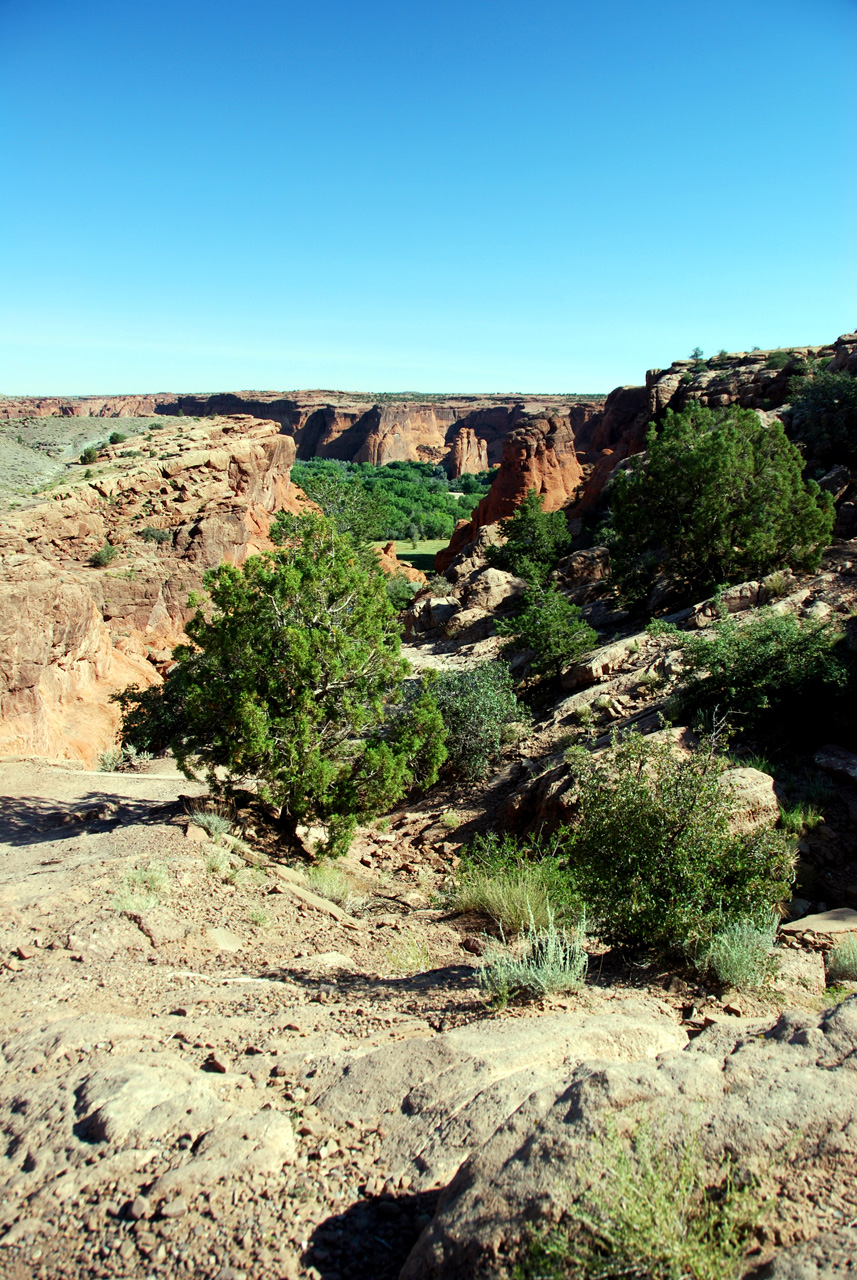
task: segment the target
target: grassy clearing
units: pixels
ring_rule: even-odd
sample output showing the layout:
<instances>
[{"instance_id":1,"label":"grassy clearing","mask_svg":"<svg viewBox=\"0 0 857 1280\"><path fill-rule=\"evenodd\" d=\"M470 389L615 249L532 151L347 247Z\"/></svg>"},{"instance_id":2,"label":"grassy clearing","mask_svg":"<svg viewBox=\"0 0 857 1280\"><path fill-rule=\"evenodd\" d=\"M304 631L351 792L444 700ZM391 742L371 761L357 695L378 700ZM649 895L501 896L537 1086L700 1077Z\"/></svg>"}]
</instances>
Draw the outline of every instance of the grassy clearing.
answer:
<instances>
[{"instance_id":1,"label":"grassy clearing","mask_svg":"<svg viewBox=\"0 0 857 1280\"><path fill-rule=\"evenodd\" d=\"M400 561L408 563L414 568L429 574L434 570L435 555L438 551L447 548L450 539L432 539L428 540L417 541L415 547L410 541L402 540L395 543L396 556Z\"/></svg>"},{"instance_id":2,"label":"grassy clearing","mask_svg":"<svg viewBox=\"0 0 857 1280\"><path fill-rule=\"evenodd\" d=\"M169 886L168 873L162 864L151 863L127 872L113 901L115 909L121 912L144 912L158 906L168 894Z\"/></svg>"},{"instance_id":3,"label":"grassy clearing","mask_svg":"<svg viewBox=\"0 0 857 1280\"><path fill-rule=\"evenodd\" d=\"M653 1132L654 1125L640 1125L630 1139L621 1137L612 1123L591 1147L597 1153L591 1166L576 1171L578 1185L588 1188L569 1212L569 1226L536 1235L513 1273L515 1280L592 1280L625 1276L648 1280L736 1280L744 1271L745 1251L762 1209L756 1193L736 1187L732 1168L727 1163L712 1177L703 1160L699 1138L692 1132L673 1145Z\"/></svg>"}]
</instances>

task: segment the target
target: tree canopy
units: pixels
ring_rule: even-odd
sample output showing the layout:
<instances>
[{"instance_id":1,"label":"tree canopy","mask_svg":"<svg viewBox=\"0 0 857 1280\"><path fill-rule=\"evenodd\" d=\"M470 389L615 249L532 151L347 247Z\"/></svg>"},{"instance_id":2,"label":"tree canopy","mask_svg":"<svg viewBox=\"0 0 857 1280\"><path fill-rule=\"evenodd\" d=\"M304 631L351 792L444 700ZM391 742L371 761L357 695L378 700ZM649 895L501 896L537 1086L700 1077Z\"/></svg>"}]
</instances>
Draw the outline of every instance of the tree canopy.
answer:
<instances>
[{"instance_id":1,"label":"tree canopy","mask_svg":"<svg viewBox=\"0 0 857 1280\"><path fill-rule=\"evenodd\" d=\"M500 568L538 584L544 583L557 562L570 549L571 539L564 511L548 512L544 510L541 498L535 489L531 489L513 515L502 522L501 527L506 540L503 544L488 547L486 553L491 563Z\"/></svg>"},{"instance_id":2,"label":"tree canopy","mask_svg":"<svg viewBox=\"0 0 857 1280\"><path fill-rule=\"evenodd\" d=\"M695 404L678 415L668 411L662 427L650 426L647 454L634 456L616 478L610 497L613 520L606 531L614 578L621 595L630 603L643 603L657 578L671 584L673 595L690 599L723 583L751 578L785 564L811 570L818 567L822 550L830 539L834 516L832 498L811 481L801 479L802 459L777 420L765 425L754 411L733 408L714 410Z\"/></svg>"},{"instance_id":3,"label":"tree canopy","mask_svg":"<svg viewBox=\"0 0 857 1280\"><path fill-rule=\"evenodd\" d=\"M328 853L346 849L355 821L393 803L419 777L424 784L432 783L445 756L443 723L428 688L410 707L408 717L394 715L408 667L400 652L399 627L372 550L337 532L334 522L316 514L280 519L276 533L282 547L273 553L252 557L241 567L224 564L205 575L208 599L185 627L191 643L174 651L178 666L162 687L118 695L124 712L123 740L139 749L160 750L169 746L187 777L203 775L216 793L253 779L266 799L281 808L287 823L319 821L329 828Z\"/></svg>"},{"instance_id":4,"label":"tree canopy","mask_svg":"<svg viewBox=\"0 0 857 1280\"><path fill-rule=\"evenodd\" d=\"M367 464L354 464L332 459L313 459L296 463L291 477L336 523L339 530L372 540L445 539L450 537L458 521L469 518L475 505L490 487L491 473L466 474L451 482L442 466L420 462L392 462L380 467Z\"/></svg>"}]
</instances>

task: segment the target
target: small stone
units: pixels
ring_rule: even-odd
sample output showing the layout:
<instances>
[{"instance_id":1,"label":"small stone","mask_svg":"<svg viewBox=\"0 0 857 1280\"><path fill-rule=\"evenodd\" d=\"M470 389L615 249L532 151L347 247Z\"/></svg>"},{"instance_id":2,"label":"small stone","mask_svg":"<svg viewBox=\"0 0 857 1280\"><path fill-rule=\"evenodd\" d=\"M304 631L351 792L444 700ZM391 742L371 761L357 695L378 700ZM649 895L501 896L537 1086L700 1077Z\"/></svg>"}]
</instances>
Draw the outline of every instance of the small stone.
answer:
<instances>
[{"instance_id":1,"label":"small stone","mask_svg":"<svg viewBox=\"0 0 857 1280\"><path fill-rule=\"evenodd\" d=\"M36 952L32 947L21 945L16 948L16 953L19 959L25 961L34 958Z\"/></svg>"},{"instance_id":2,"label":"small stone","mask_svg":"<svg viewBox=\"0 0 857 1280\"><path fill-rule=\"evenodd\" d=\"M213 1052L208 1055L203 1063L202 1068L204 1071L216 1073L225 1074L229 1071L229 1062L225 1055L219 1053Z\"/></svg>"},{"instance_id":3,"label":"small stone","mask_svg":"<svg viewBox=\"0 0 857 1280\"><path fill-rule=\"evenodd\" d=\"M181 1217L187 1214L188 1210L188 1205L186 1200L183 1196L179 1196L166 1204L162 1205L161 1210L161 1215L169 1219Z\"/></svg>"},{"instance_id":4,"label":"small stone","mask_svg":"<svg viewBox=\"0 0 857 1280\"><path fill-rule=\"evenodd\" d=\"M136 1221L147 1218L152 1210L149 1201L144 1195L137 1195L129 1207L129 1213L132 1219Z\"/></svg>"},{"instance_id":5,"label":"small stone","mask_svg":"<svg viewBox=\"0 0 857 1280\"><path fill-rule=\"evenodd\" d=\"M468 935L462 941L461 945L463 949L469 953L479 956L484 954L486 947L485 940L474 935Z\"/></svg>"},{"instance_id":6,"label":"small stone","mask_svg":"<svg viewBox=\"0 0 857 1280\"><path fill-rule=\"evenodd\" d=\"M724 1004L723 1008L725 1013L730 1015L739 1017L743 1016L742 1008L734 1003Z\"/></svg>"}]
</instances>

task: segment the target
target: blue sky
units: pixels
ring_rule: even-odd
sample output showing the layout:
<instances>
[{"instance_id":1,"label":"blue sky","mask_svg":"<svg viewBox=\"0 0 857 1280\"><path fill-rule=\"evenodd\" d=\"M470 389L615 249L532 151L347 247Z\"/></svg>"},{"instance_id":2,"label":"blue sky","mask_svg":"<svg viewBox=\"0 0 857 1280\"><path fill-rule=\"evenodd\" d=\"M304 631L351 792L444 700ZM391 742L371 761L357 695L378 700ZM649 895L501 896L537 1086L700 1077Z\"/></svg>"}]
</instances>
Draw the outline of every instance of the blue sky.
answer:
<instances>
[{"instance_id":1,"label":"blue sky","mask_svg":"<svg viewBox=\"0 0 857 1280\"><path fill-rule=\"evenodd\" d=\"M721 0L718 4L635 0L313 0L0 0L0 393L11 394L323 388L446 391L598 391L628 382L700 345L706 351L824 342L857 325L857 0Z\"/></svg>"}]
</instances>

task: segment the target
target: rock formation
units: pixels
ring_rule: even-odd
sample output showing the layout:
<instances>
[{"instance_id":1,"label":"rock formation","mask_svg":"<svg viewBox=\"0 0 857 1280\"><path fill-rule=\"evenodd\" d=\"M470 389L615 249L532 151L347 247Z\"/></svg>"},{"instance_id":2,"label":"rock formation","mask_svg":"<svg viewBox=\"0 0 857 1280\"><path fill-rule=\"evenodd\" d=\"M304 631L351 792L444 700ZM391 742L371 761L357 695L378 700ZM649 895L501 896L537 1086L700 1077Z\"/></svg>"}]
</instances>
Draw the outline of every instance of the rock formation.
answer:
<instances>
[{"instance_id":1,"label":"rock formation","mask_svg":"<svg viewBox=\"0 0 857 1280\"><path fill-rule=\"evenodd\" d=\"M80 482L6 519L0 533L0 752L77 760L91 766L114 739L119 717L110 695L134 682L142 686L159 682L189 616L188 593L201 587L204 571L226 560L236 564L271 545L267 537L271 517L277 510L301 511L306 501L289 479L296 447L276 422L235 417L191 425L175 419L175 430L157 433L159 456L146 458L121 445L106 452L112 464L89 483ZM89 567L89 558L108 543L115 558L102 568Z\"/></svg>"},{"instance_id":2,"label":"rock formation","mask_svg":"<svg viewBox=\"0 0 857 1280\"><path fill-rule=\"evenodd\" d=\"M713 1181L720 1181L727 1161L760 1180L767 1210L766 1230L781 1244L806 1255L802 1241L819 1237L819 1247L843 1268L790 1270L788 1250L779 1256L773 1275L797 1277L852 1274L854 1229L830 1240L829 1230L842 1224L842 1215L830 1212L830 1201L852 1178L857 1120L857 1073L852 1069L857 1046L857 998L852 997L837 1007L818 1015L784 1013L774 1024L731 1029L721 1024L700 1035L689 1050L664 1053L656 1062L617 1063L591 1062L559 1072L547 1086L535 1091L461 1168L442 1195L438 1211L401 1272L401 1280L474 1280L508 1274L509 1263L524 1249L533 1230L563 1221L572 1231L579 1211L576 1201L599 1176L599 1152L604 1143L625 1146L646 1125L664 1159L675 1159L688 1142L695 1142Z\"/></svg>"},{"instance_id":3,"label":"rock formation","mask_svg":"<svg viewBox=\"0 0 857 1280\"><path fill-rule=\"evenodd\" d=\"M160 416L212 417L241 414L278 422L294 439L299 459L322 457L381 465L394 461L425 461L443 464L451 477L483 470L500 462L503 439L525 415L535 413L568 415L576 430L601 411L601 397L548 396L534 404L517 395L383 398L378 404L369 396L334 392L312 391L291 393L265 392L65 398L56 397L0 398L0 422L37 417L102 418Z\"/></svg>"},{"instance_id":4,"label":"rock formation","mask_svg":"<svg viewBox=\"0 0 857 1280\"><path fill-rule=\"evenodd\" d=\"M500 469L488 494L480 501L470 520L459 524L448 547L436 556L436 569L442 573L459 552L472 541L480 528L510 516L532 489L539 494L546 510L553 511L565 506L578 490L583 474L576 452L574 432L569 415L531 416L523 420L504 439Z\"/></svg>"}]
</instances>

